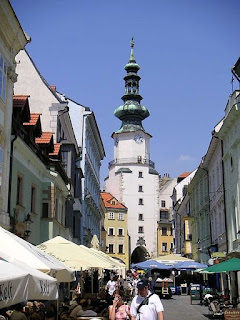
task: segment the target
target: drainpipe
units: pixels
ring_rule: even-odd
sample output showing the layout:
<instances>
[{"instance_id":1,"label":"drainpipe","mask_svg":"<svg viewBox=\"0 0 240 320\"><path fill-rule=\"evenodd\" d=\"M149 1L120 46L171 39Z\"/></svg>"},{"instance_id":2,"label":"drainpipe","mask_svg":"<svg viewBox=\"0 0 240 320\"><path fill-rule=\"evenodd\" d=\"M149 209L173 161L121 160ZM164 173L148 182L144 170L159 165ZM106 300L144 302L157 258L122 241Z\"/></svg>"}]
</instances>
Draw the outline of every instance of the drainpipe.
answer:
<instances>
[{"instance_id":1,"label":"drainpipe","mask_svg":"<svg viewBox=\"0 0 240 320\"><path fill-rule=\"evenodd\" d=\"M227 222L226 205L226 200L225 185L225 181L224 166L224 162L222 158L222 171L223 187L223 192L224 208L225 225L226 239L226 250L228 254L228 235ZM221 143L221 155L223 159L223 141L221 140L220 139Z\"/></svg>"},{"instance_id":2,"label":"drainpipe","mask_svg":"<svg viewBox=\"0 0 240 320\"><path fill-rule=\"evenodd\" d=\"M9 176L9 184L8 201L8 209L10 220L10 227L14 227L12 226L11 225L11 218L10 209L11 199L12 183L12 170L13 154L13 149L14 143L18 137L16 134L15 134L13 138L11 140L10 157L10 161Z\"/></svg>"}]
</instances>

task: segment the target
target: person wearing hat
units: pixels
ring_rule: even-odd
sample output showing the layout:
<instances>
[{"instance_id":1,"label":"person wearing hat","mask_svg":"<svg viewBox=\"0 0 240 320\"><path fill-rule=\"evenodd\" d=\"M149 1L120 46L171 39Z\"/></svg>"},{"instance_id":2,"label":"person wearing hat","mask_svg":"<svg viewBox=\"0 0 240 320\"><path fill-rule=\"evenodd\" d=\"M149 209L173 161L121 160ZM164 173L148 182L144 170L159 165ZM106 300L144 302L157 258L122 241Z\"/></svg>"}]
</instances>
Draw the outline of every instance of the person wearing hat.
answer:
<instances>
[{"instance_id":1,"label":"person wearing hat","mask_svg":"<svg viewBox=\"0 0 240 320\"><path fill-rule=\"evenodd\" d=\"M130 309L131 319L132 320L163 320L164 318L164 309L160 299L158 295L150 292L147 278L144 278L137 282L138 294L138 295L133 298Z\"/></svg>"}]
</instances>

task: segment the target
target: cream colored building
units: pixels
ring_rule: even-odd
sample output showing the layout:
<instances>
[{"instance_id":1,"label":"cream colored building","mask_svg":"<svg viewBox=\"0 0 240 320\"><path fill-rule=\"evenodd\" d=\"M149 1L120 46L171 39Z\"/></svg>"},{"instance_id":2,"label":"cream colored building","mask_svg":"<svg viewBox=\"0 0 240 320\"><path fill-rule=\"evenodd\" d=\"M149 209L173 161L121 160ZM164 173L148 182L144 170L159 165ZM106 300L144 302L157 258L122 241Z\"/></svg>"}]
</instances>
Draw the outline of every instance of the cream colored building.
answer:
<instances>
[{"instance_id":1,"label":"cream colored building","mask_svg":"<svg viewBox=\"0 0 240 320\"><path fill-rule=\"evenodd\" d=\"M122 204L114 197L110 193L102 192L101 195L104 205L105 211L104 228L106 232L106 238L104 242L106 247L106 253L114 258L118 259L125 264L127 269L129 269L129 242L127 216L127 208Z\"/></svg>"},{"instance_id":2,"label":"cream colored building","mask_svg":"<svg viewBox=\"0 0 240 320\"><path fill-rule=\"evenodd\" d=\"M29 40L23 30L8 0L1 0L0 3L0 226L7 228L9 228L10 224L9 205L8 201L9 197L9 181L11 158L11 143L12 139L11 134L12 112L13 106L13 86L17 79L17 75L15 72L15 57L19 51L25 47Z\"/></svg>"}]
</instances>

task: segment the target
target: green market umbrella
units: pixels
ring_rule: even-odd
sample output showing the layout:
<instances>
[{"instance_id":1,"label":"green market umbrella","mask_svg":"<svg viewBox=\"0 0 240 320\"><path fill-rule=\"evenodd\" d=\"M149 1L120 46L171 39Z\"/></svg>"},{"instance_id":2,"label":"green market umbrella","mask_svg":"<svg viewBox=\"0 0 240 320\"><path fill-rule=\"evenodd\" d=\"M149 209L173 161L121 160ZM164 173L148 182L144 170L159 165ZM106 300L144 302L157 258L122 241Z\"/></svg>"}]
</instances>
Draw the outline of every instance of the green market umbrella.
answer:
<instances>
[{"instance_id":1,"label":"green market umbrella","mask_svg":"<svg viewBox=\"0 0 240 320\"><path fill-rule=\"evenodd\" d=\"M202 273L218 273L234 271L240 271L240 259L236 258L232 258L232 259L227 260L218 264L216 264L201 271L199 272Z\"/></svg>"}]
</instances>

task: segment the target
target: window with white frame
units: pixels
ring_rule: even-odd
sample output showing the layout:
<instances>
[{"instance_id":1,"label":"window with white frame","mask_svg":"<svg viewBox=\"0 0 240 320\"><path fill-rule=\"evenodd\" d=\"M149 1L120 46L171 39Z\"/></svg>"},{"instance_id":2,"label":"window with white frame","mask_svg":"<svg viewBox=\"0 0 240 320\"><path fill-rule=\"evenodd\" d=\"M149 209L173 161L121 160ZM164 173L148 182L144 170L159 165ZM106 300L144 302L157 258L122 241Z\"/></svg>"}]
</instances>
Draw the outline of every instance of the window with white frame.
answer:
<instances>
[{"instance_id":1,"label":"window with white frame","mask_svg":"<svg viewBox=\"0 0 240 320\"><path fill-rule=\"evenodd\" d=\"M5 101L6 97L6 87L7 71L7 65L0 52L0 96L3 101Z\"/></svg>"},{"instance_id":2,"label":"window with white frame","mask_svg":"<svg viewBox=\"0 0 240 320\"><path fill-rule=\"evenodd\" d=\"M143 192L143 187L144 186L140 185L138 187L138 192Z\"/></svg>"},{"instance_id":3,"label":"window with white frame","mask_svg":"<svg viewBox=\"0 0 240 320\"><path fill-rule=\"evenodd\" d=\"M2 173L3 159L3 150L0 146L0 194L1 192L2 178Z\"/></svg>"},{"instance_id":4,"label":"window with white frame","mask_svg":"<svg viewBox=\"0 0 240 320\"><path fill-rule=\"evenodd\" d=\"M113 244L109 244L108 247L109 253L114 253L114 245Z\"/></svg>"},{"instance_id":5,"label":"window with white frame","mask_svg":"<svg viewBox=\"0 0 240 320\"><path fill-rule=\"evenodd\" d=\"M166 207L166 201L165 200L161 200L161 207L164 208Z\"/></svg>"},{"instance_id":6,"label":"window with white frame","mask_svg":"<svg viewBox=\"0 0 240 320\"><path fill-rule=\"evenodd\" d=\"M144 220L143 215L141 212L138 216L138 220L141 221L143 221Z\"/></svg>"},{"instance_id":7,"label":"window with white frame","mask_svg":"<svg viewBox=\"0 0 240 320\"><path fill-rule=\"evenodd\" d=\"M108 219L113 220L114 220L114 212L109 212L108 215Z\"/></svg>"},{"instance_id":8,"label":"window with white frame","mask_svg":"<svg viewBox=\"0 0 240 320\"><path fill-rule=\"evenodd\" d=\"M124 252L123 248L124 250L123 244L119 244L118 247L118 252L119 254L123 254Z\"/></svg>"},{"instance_id":9,"label":"window with white frame","mask_svg":"<svg viewBox=\"0 0 240 320\"><path fill-rule=\"evenodd\" d=\"M118 215L118 220L124 220L124 214L121 212L119 212Z\"/></svg>"},{"instance_id":10,"label":"window with white frame","mask_svg":"<svg viewBox=\"0 0 240 320\"><path fill-rule=\"evenodd\" d=\"M167 243L163 242L165 243L162 243L162 252L166 252L167 250Z\"/></svg>"},{"instance_id":11,"label":"window with white frame","mask_svg":"<svg viewBox=\"0 0 240 320\"><path fill-rule=\"evenodd\" d=\"M118 228L118 236L124 236L124 229L122 228Z\"/></svg>"},{"instance_id":12,"label":"window with white frame","mask_svg":"<svg viewBox=\"0 0 240 320\"><path fill-rule=\"evenodd\" d=\"M138 204L141 205L143 205L143 198L139 198Z\"/></svg>"},{"instance_id":13,"label":"window with white frame","mask_svg":"<svg viewBox=\"0 0 240 320\"><path fill-rule=\"evenodd\" d=\"M113 227L109 227L108 230L108 236L114 236L114 228Z\"/></svg>"}]
</instances>

